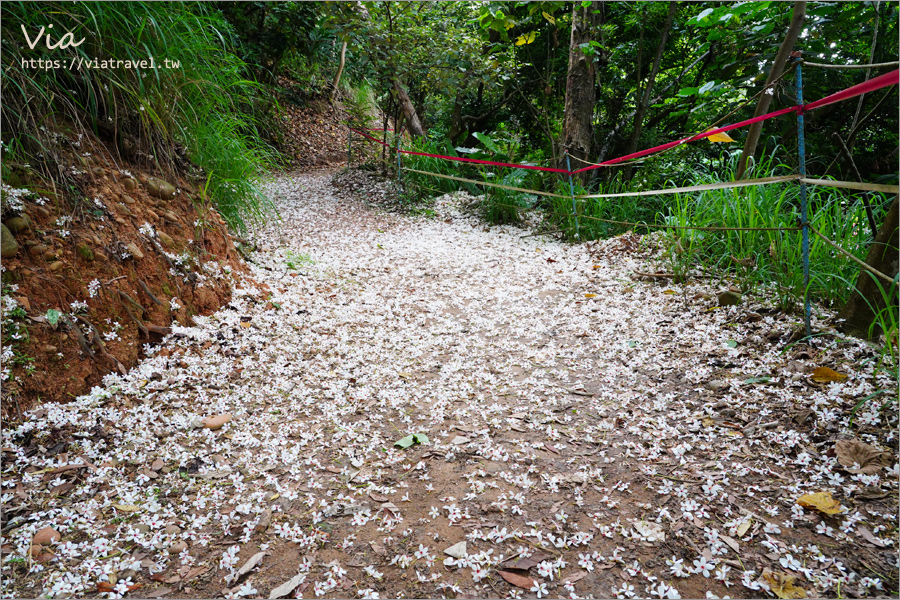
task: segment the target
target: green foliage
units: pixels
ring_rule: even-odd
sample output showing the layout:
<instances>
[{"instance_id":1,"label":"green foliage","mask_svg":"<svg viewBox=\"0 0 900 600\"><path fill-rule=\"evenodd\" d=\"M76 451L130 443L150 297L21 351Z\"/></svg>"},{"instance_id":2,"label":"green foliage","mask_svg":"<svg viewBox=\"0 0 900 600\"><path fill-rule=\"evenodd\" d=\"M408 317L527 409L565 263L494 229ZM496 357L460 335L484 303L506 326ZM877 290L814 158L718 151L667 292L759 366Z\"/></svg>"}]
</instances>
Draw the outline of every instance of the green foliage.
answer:
<instances>
[{"instance_id":1,"label":"green foliage","mask_svg":"<svg viewBox=\"0 0 900 600\"><path fill-rule=\"evenodd\" d=\"M364 129L372 127L373 116L377 111L375 96L372 87L366 81L348 87L347 91L344 95L344 107L348 114L351 126Z\"/></svg>"},{"instance_id":2,"label":"green foliage","mask_svg":"<svg viewBox=\"0 0 900 600\"><path fill-rule=\"evenodd\" d=\"M307 56L316 54L322 42L321 37L315 35L319 9L318 3L289 1L275 2L256 1L240 2L221 1L216 3L218 8L232 26L239 41L239 52L244 61L252 65L259 79L272 80L278 74L280 66L285 56L295 53Z\"/></svg>"},{"instance_id":3,"label":"green foliage","mask_svg":"<svg viewBox=\"0 0 900 600\"><path fill-rule=\"evenodd\" d=\"M33 165L38 165L45 175L59 180L65 167L56 131L70 131L73 139L83 130L109 131L126 157L163 171L174 172L180 160L178 147L184 148L188 157L211 175L210 191L230 226L242 230L245 218L258 217L271 208L251 181L268 163L269 151L259 142L266 108L259 85L247 79L245 64L228 50L229 27L220 14L207 4L140 2L114 3L6 2L2 3L2 75L5 83L3 121L4 140L16 140ZM22 26L32 37L52 23L54 32L72 32L76 40L85 38L79 47L51 50L41 41L32 50L23 41ZM148 59L153 56L157 68L86 68L87 61ZM26 61L63 61L59 68L32 68ZM68 68L81 61L81 68Z\"/></svg>"}]
</instances>

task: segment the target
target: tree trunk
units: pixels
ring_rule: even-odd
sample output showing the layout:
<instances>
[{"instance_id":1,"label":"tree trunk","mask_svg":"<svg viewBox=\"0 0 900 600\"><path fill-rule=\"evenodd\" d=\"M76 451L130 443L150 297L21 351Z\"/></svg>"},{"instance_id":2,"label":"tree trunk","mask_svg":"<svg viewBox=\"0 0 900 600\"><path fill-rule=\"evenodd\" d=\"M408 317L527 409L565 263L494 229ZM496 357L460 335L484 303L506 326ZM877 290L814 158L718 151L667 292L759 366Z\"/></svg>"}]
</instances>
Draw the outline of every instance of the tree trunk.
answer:
<instances>
[{"instance_id":1,"label":"tree trunk","mask_svg":"<svg viewBox=\"0 0 900 600\"><path fill-rule=\"evenodd\" d=\"M457 89L451 116L448 134L448 138L452 143L457 144L456 140L462 131L462 116L461 112L463 99L464 87L462 86Z\"/></svg>"},{"instance_id":2,"label":"tree trunk","mask_svg":"<svg viewBox=\"0 0 900 600\"><path fill-rule=\"evenodd\" d=\"M340 59L339 66L332 85L332 90L330 98L330 102L333 103L337 94L338 88L344 67L345 67L347 44L344 40L340 52Z\"/></svg>"},{"instance_id":3,"label":"tree trunk","mask_svg":"<svg viewBox=\"0 0 900 600\"><path fill-rule=\"evenodd\" d=\"M636 152L641 132L643 120L650 102L650 96L659 70L667 39L671 30L677 6L677 2L671 1L669 7L666 23L663 28L659 45L647 82L635 114L633 130L626 149L625 155ZM631 179L633 165L628 164L625 168L625 173L624 177L626 181Z\"/></svg>"},{"instance_id":4,"label":"tree trunk","mask_svg":"<svg viewBox=\"0 0 900 600\"><path fill-rule=\"evenodd\" d=\"M861 270L855 288L848 302L839 314L839 318L845 320L839 327L843 331L862 338L876 338L883 333L877 325L871 332L872 325L876 320L876 314L887 307L881 288L887 290L893 286L866 270ZM898 272L898 233L900 229L898 200L896 196L878 233L871 245L865 262L878 271L896 279ZM895 285L889 299L892 306L896 306L897 298L897 290Z\"/></svg>"},{"instance_id":5,"label":"tree trunk","mask_svg":"<svg viewBox=\"0 0 900 600\"><path fill-rule=\"evenodd\" d=\"M794 3L792 19L785 38L776 56L772 67L768 75L765 86L767 88L783 74L784 67L802 29L805 17L806 1L798 1ZM746 173L748 161L755 153L764 122L753 123L749 128L736 173L735 179L742 179ZM774 96L774 93L762 93L758 102L754 117L763 115L767 112Z\"/></svg>"},{"instance_id":6,"label":"tree trunk","mask_svg":"<svg viewBox=\"0 0 900 600\"><path fill-rule=\"evenodd\" d=\"M406 90L401 83L396 77L393 81L393 85L397 94L398 101L407 123L407 127L412 135L420 137L426 135L413 104Z\"/></svg>"},{"instance_id":7,"label":"tree trunk","mask_svg":"<svg viewBox=\"0 0 900 600\"><path fill-rule=\"evenodd\" d=\"M592 2L586 9L579 3L574 4L564 111L564 120L561 139L562 150L566 150L574 157L586 160L591 153L592 126L595 92L594 88L595 74L593 60L582 52L580 45L591 41L599 23L600 2ZM560 158L561 168L566 168L565 160Z\"/></svg>"}]
</instances>

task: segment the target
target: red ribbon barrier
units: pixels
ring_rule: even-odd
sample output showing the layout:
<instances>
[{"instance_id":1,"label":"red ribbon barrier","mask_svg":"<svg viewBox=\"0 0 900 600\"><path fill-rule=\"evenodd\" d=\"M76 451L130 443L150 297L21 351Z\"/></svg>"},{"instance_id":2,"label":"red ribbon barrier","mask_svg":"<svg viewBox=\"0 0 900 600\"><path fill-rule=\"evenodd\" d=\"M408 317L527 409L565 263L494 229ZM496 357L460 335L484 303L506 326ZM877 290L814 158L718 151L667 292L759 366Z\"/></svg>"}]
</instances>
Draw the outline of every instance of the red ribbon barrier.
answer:
<instances>
[{"instance_id":1,"label":"red ribbon barrier","mask_svg":"<svg viewBox=\"0 0 900 600\"><path fill-rule=\"evenodd\" d=\"M667 150L676 146L708 137L715 134L729 131L790 113L804 113L808 111L868 93L900 83L900 70L895 70L807 104L793 106L707 131L630 154L572 171L563 169L497 162L403 150L399 152L406 154L437 158L460 162L552 172L566 174L574 174L616 164ZM360 131L350 128L354 132L387 147L391 146Z\"/></svg>"},{"instance_id":2,"label":"red ribbon barrier","mask_svg":"<svg viewBox=\"0 0 900 600\"><path fill-rule=\"evenodd\" d=\"M402 150L400 152L406 154L430 157L439 158L447 160L472 163L495 166L499 166L559 173L568 174L569 170L563 169L537 166L533 165L515 164L458 157Z\"/></svg>"},{"instance_id":3,"label":"red ribbon barrier","mask_svg":"<svg viewBox=\"0 0 900 600\"><path fill-rule=\"evenodd\" d=\"M871 92L886 87L893 85L897 85L900 78L900 70L893 71L869 80L828 96L819 100L803 105L804 111L807 111Z\"/></svg>"}]
</instances>

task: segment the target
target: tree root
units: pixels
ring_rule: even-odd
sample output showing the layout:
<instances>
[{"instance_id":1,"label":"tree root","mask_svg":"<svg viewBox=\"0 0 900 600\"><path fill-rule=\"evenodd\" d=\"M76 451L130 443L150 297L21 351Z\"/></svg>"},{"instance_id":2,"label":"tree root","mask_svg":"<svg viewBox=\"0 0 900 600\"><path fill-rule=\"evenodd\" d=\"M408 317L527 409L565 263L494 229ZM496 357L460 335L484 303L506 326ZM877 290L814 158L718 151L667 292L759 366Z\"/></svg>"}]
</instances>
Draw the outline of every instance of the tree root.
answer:
<instances>
[{"instance_id":1,"label":"tree root","mask_svg":"<svg viewBox=\"0 0 900 600\"><path fill-rule=\"evenodd\" d=\"M106 347L102 339L100 332L96 326L87 319L79 315L75 315L76 319L91 328L93 335L93 341L97 346L102 356L115 365L118 370L124 375L127 371L122 363L107 351Z\"/></svg>"},{"instance_id":2,"label":"tree root","mask_svg":"<svg viewBox=\"0 0 900 600\"><path fill-rule=\"evenodd\" d=\"M95 354L80 328L66 315L62 315L61 319L74 334L81 349L84 353L93 358Z\"/></svg>"},{"instance_id":3,"label":"tree root","mask_svg":"<svg viewBox=\"0 0 900 600\"><path fill-rule=\"evenodd\" d=\"M163 303L152 293L147 285L139 278L136 279L139 285L144 292L149 298L152 301L159 306L163 306Z\"/></svg>"}]
</instances>

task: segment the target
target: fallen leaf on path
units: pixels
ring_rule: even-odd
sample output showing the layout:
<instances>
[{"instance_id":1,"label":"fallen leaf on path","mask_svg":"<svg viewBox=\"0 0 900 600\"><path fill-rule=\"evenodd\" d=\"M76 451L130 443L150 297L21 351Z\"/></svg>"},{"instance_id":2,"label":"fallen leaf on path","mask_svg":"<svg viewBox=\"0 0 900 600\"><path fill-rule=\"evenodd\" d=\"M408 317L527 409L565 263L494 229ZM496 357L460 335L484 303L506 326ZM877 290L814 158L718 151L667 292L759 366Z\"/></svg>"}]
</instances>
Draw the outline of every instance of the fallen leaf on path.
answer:
<instances>
[{"instance_id":1,"label":"fallen leaf on path","mask_svg":"<svg viewBox=\"0 0 900 600\"><path fill-rule=\"evenodd\" d=\"M812 494L808 494L801 496L796 503L805 508L813 508L825 514L830 515L838 514L842 512L842 508L839 502L833 498L830 492L819 492Z\"/></svg>"},{"instance_id":2,"label":"fallen leaf on path","mask_svg":"<svg viewBox=\"0 0 900 600\"><path fill-rule=\"evenodd\" d=\"M125 512L137 512L141 510L140 506L125 504L113 504L112 507L118 510Z\"/></svg>"},{"instance_id":3,"label":"fallen leaf on path","mask_svg":"<svg viewBox=\"0 0 900 600\"><path fill-rule=\"evenodd\" d=\"M295 588L305 581L306 577L306 573L300 573L281 585L275 588L270 592L269 599L271 600L287 596L293 592Z\"/></svg>"},{"instance_id":4,"label":"fallen leaf on path","mask_svg":"<svg viewBox=\"0 0 900 600\"><path fill-rule=\"evenodd\" d=\"M632 524L635 531L649 542L665 541L666 537L662 525L653 522L637 521Z\"/></svg>"},{"instance_id":5,"label":"fallen leaf on path","mask_svg":"<svg viewBox=\"0 0 900 600\"><path fill-rule=\"evenodd\" d=\"M857 439L836 441L835 450L839 463L852 473L872 475L881 470L889 460L889 455L876 447L865 443Z\"/></svg>"},{"instance_id":6,"label":"fallen leaf on path","mask_svg":"<svg viewBox=\"0 0 900 600\"><path fill-rule=\"evenodd\" d=\"M527 570L545 560L552 558L554 557L550 554L538 551L529 557L520 557L513 560L509 560L502 563L502 566L507 569L518 569Z\"/></svg>"},{"instance_id":7,"label":"fallen leaf on path","mask_svg":"<svg viewBox=\"0 0 900 600\"><path fill-rule=\"evenodd\" d=\"M738 542L729 536L720 533L719 538L723 540L736 554L739 554L739 546Z\"/></svg>"},{"instance_id":8,"label":"fallen leaf on path","mask_svg":"<svg viewBox=\"0 0 900 600\"><path fill-rule=\"evenodd\" d=\"M239 569L236 575L235 581L239 580L242 577L248 573L259 564L266 554L266 552L260 552L255 554L249 559L245 562L243 566Z\"/></svg>"},{"instance_id":9,"label":"fallen leaf on path","mask_svg":"<svg viewBox=\"0 0 900 600\"><path fill-rule=\"evenodd\" d=\"M588 574L584 571L579 571L568 576L562 580L562 583L567 583L571 584L581 580Z\"/></svg>"},{"instance_id":10,"label":"fallen leaf on path","mask_svg":"<svg viewBox=\"0 0 900 600\"><path fill-rule=\"evenodd\" d=\"M107 582L102 581L97 583L97 593L113 593L115 590L115 584ZM142 587L142 584L138 583L137 584L129 585L127 588L127 592L130 592Z\"/></svg>"},{"instance_id":11,"label":"fallen leaf on path","mask_svg":"<svg viewBox=\"0 0 900 600\"><path fill-rule=\"evenodd\" d=\"M878 547L883 548L886 544L881 540L875 536L868 528L863 525L857 525L857 530L864 539L870 543Z\"/></svg>"},{"instance_id":12,"label":"fallen leaf on path","mask_svg":"<svg viewBox=\"0 0 900 600\"><path fill-rule=\"evenodd\" d=\"M584 297L589 298L593 298L597 297L597 294L591 293L588 293L584 294Z\"/></svg>"},{"instance_id":13,"label":"fallen leaf on path","mask_svg":"<svg viewBox=\"0 0 900 600\"><path fill-rule=\"evenodd\" d=\"M512 585L518 587L525 589L530 589L535 585L535 581L530 577L509 571L500 570L496 572L506 581Z\"/></svg>"},{"instance_id":14,"label":"fallen leaf on path","mask_svg":"<svg viewBox=\"0 0 900 600\"><path fill-rule=\"evenodd\" d=\"M807 594L804 589L794 585L794 581L796 580L796 576L781 572L773 572L767 568L762 573L763 580L770 586L771 590L778 598L785 599L800 599L807 598Z\"/></svg>"},{"instance_id":15,"label":"fallen leaf on path","mask_svg":"<svg viewBox=\"0 0 900 600\"><path fill-rule=\"evenodd\" d=\"M820 383L824 383L841 381L847 379L847 375L835 371L827 367L817 367L813 372L811 378L814 381Z\"/></svg>"},{"instance_id":16,"label":"fallen leaf on path","mask_svg":"<svg viewBox=\"0 0 900 600\"><path fill-rule=\"evenodd\" d=\"M458 559L464 557L467 553L467 547L465 541L461 541L444 550L444 553L454 558Z\"/></svg>"}]
</instances>

